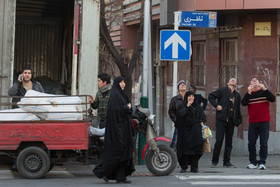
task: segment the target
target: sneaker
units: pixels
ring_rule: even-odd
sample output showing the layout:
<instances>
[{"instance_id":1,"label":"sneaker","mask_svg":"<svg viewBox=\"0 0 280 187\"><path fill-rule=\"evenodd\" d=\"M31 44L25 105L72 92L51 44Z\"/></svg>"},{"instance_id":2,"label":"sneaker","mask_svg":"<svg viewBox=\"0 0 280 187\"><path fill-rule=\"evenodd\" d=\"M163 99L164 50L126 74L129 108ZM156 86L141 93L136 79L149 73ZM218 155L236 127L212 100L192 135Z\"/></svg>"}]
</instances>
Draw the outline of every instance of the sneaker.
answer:
<instances>
[{"instance_id":1,"label":"sneaker","mask_svg":"<svg viewBox=\"0 0 280 187\"><path fill-rule=\"evenodd\" d=\"M247 169L256 169L257 167L257 165L252 164L248 164L250 165L247 165Z\"/></svg>"},{"instance_id":2,"label":"sneaker","mask_svg":"<svg viewBox=\"0 0 280 187\"><path fill-rule=\"evenodd\" d=\"M266 168L264 164L260 164L258 168L260 170L265 170Z\"/></svg>"},{"instance_id":3,"label":"sneaker","mask_svg":"<svg viewBox=\"0 0 280 187\"><path fill-rule=\"evenodd\" d=\"M237 167L230 162L227 162L223 164L223 167L229 167L233 168Z\"/></svg>"}]
</instances>

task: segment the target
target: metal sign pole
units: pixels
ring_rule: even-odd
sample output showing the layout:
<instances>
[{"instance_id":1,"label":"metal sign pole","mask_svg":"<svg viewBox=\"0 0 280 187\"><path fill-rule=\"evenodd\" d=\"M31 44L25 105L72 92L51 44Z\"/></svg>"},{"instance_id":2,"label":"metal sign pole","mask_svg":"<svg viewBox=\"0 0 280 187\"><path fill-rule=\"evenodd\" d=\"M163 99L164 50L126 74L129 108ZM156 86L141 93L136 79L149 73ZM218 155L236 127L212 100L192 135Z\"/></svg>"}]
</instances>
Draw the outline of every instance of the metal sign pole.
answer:
<instances>
[{"instance_id":1,"label":"metal sign pole","mask_svg":"<svg viewBox=\"0 0 280 187\"><path fill-rule=\"evenodd\" d=\"M177 92L177 87L178 71L178 61L174 61L173 66L173 96L176 96ZM174 30L179 30L180 16L181 12L174 12Z\"/></svg>"}]
</instances>

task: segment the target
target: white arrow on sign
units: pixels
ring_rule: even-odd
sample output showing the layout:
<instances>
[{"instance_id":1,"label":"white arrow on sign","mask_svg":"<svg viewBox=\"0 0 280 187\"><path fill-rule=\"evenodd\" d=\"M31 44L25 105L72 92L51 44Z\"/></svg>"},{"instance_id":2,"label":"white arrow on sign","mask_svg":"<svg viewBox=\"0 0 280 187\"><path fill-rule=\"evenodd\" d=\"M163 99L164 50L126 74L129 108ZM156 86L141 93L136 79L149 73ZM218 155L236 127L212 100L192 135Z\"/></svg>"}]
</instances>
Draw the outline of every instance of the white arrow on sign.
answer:
<instances>
[{"instance_id":1,"label":"white arrow on sign","mask_svg":"<svg viewBox=\"0 0 280 187\"><path fill-rule=\"evenodd\" d=\"M164 49L166 49L169 45L173 44L172 53L172 58L178 58L178 44L180 44L186 51L186 42L175 32L164 44Z\"/></svg>"}]
</instances>

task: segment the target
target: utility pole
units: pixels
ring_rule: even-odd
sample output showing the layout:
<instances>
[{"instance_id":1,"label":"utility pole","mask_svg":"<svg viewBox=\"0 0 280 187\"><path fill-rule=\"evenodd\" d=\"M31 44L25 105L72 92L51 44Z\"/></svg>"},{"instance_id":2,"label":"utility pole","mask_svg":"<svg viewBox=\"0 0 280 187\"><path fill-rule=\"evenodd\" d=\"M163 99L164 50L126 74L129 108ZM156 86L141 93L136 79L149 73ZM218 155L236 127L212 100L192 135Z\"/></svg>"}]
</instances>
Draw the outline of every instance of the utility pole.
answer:
<instances>
[{"instance_id":1,"label":"utility pole","mask_svg":"<svg viewBox=\"0 0 280 187\"><path fill-rule=\"evenodd\" d=\"M142 78L142 96L140 100L141 106L141 107L145 108L149 108L148 95L148 81L151 81L152 77L149 77L151 73L150 74L151 69L150 66L151 58L151 54L150 49L151 51L151 46L150 41L151 43L151 39L150 35L151 31L150 25L151 27L150 20L150 0L145 0L144 5L144 22L143 43L143 57ZM145 161L141 159L142 151L146 143L146 138L145 138L143 133L139 133L138 150L138 164L141 165L145 164Z\"/></svg>"},{"instance_id":2,"label":"utility pole","mask_svg":"<svg viewBox=\"0 0 280 187\"><path fill-rule=\"evenodd\" d=\"M174 61L173 66L173 93L172 91L173 96L176 96L177 92L177 84L178 80L177 82L178 76L178 61ZM180 12L174 12L174 30L179 30L180 16Z\"/></svg>"}]
</instances>

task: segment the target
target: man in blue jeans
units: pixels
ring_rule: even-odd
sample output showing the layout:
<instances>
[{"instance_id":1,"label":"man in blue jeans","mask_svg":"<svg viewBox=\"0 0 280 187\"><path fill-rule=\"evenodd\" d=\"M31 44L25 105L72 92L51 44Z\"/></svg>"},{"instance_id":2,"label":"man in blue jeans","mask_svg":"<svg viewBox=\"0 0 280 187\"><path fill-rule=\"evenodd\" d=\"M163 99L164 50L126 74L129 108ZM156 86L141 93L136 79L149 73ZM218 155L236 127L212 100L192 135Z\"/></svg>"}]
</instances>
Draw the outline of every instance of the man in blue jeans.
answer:
<instances>
[{"instance_id":1,"label":"man in blue jeans","mask_svg":"<svg viewBox=\"0 0 280 187\"><path fill-rule=\"evenodd\" d=\"M248 140L249 159L250 163L247 167L249 169L253 169L257 168L261 170L265 170L266 169L265 165L268 152L268 144L267 146L269 135L269 123L270 119L269 102L275 102L275 97L264 85L259 82L258 78L254 77L251 80L251 85L248 86L248 91L243 98L241 102L243 106L248 106L249 121ZM257 161L256 156L256 142L259 136L260 138L260 148L259 155L260 159L261 160Z\"/></svg>"},{"instance_id":2,"label":"man in blue jeans","mask_svg":"<svg viewBox=\"0 0 280 187\"><path fill-rule=\"evenodd\" d=\"M168 112L170 117L174 124L176 123L176 109L179 104L184 102L184 96L187 90L187 85L185 81L184 80L180 80L177 85L178 95L177 95L173 97L172 98L169 105L169 109ZM175 149L176 146L175 146L177 139L177 129L175 128L173 136L171 145L169 146L174 149Z\"/></svg>"}]
</instances>

